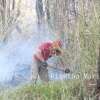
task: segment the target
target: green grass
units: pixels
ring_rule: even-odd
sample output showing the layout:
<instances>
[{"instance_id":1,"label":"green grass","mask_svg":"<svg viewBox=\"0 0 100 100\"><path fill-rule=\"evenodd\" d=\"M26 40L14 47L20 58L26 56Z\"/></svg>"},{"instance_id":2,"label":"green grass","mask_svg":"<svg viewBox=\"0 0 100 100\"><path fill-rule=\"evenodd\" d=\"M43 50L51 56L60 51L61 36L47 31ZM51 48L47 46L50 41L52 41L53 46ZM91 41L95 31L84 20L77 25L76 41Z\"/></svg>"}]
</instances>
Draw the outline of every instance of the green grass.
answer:
<instances>
[{"instance_id":1,"label":"green grass","mask_svg":"<svg viewBox=\"0 0 100 100\"><path fill-rule=\"evenodd\" d=\"M66 81L58 82L60 81L52 82L51 82L47 84L40 84L34 85L30 84L19 87L18 87L15 89L9 89L1 92L0 96L0 100L95 100L93 99L89 99L90 97L87 92L85 92L86 90L84 89L86 88L81 86L81 82L78 80L68 80L70 81Z\"/></svg>"}]
</instances>

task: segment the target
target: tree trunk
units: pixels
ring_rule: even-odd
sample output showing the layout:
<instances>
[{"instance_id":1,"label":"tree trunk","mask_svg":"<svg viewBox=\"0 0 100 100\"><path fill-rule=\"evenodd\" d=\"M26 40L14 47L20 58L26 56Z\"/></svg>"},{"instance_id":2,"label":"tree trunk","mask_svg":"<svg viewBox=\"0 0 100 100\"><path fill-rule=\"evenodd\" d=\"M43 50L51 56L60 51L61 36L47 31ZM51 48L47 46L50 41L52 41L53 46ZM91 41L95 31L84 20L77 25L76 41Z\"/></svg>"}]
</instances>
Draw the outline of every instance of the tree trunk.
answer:
<instances>
[{"instance_id":1,"label":"tree trunk","mask_svg":"<svg viewBox=\"0 0 100 100\"><path fill-rule=\"evenodd\" d=\"M97 66L98 77L97 82L97 89L100 89L100 46L99 48L99 53Z\"/></svg>"},{"instance_id":2,"label":"tree trunk","mask_svg":"<svg viewBox=\"0 0 100 100\"><path fill-rule=\"evenodd\" d=\"M43 1L41 0L36 0L36 11L37 15L38 25L41 25L43 21L44 16L43 5Z\"/></svg>"},{"instance_id":3,"label":"tree trunk","mask_svg":"<svg viewBox=\"0 0 100 100\"><path fill-rule=\"evenodd\" d=\"M12 30L12 27L17 25L16 24L16 23L20 13L19 14L20 9L19 4L20 6L21 0L17 1L17 2L14 0L0 0L0 42L5 42L7 39Z\"/></svg>"}]
</instances>

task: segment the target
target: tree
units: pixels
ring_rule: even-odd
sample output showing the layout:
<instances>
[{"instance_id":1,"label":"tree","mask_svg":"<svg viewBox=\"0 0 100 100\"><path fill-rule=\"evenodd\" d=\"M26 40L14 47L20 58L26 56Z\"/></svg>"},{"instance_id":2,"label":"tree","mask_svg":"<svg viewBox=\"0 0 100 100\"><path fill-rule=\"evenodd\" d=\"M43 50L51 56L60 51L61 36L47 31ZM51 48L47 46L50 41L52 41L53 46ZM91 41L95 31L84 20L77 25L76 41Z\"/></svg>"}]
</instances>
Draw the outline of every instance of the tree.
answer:
<instances>
[{"instance_id":1,"label":"tree","mask_svg":"<svg viewBox=\"0 0 100 100\"><path fill-rule=\"evenodd\" d=\"M20 6L21 0L15 0L17 1L13 0L0 0L0 40L1 42L6 41L9 35L13 29L13 28L16 24L18 20L19 14L20 16Z\"/></svg>"},{"instance_id":2,"label":"tree","mask_svg":"<svg viewBox=\"0 0 100 100\"><path fill-rule=\"evenodd\" d=\"M37 15L38 25L41 25L43 22L44 15L43 6L43 1L41 0L36 0L36 11Z\"/></svg>"},{"instance_id":3,"label":"tree","mask_svg":"<svg viewBox=\"0 0 100 100\"><path fill-rule=\"evenodd\" d=\"M97 69L98 74L97 85L97 89L99 89L100 91L100 46L99 48L99 53L97 54L99 54L98 58Z\"/></svg>"}]
</instances>

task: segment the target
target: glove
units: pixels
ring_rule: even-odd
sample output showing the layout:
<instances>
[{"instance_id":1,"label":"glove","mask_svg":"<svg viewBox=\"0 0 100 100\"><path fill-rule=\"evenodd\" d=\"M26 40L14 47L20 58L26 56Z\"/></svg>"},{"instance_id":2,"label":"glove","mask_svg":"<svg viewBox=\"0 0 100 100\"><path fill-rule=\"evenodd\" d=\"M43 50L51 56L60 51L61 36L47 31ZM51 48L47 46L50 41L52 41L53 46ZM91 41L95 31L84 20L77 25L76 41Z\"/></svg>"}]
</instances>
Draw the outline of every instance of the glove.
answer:
<instances>
[{"instance_id":1,"label":"glove","mask_svg":"<svg viewBox=\"0 0 100 100\"><path fill-rule=\"evenodd\" d=\"M70 69L66 68L65 71L65 73L70 73Z\"/></svg>"},{"instance_id":2,"label":"glove","mask_svg":"<svg viewBox=\"0 0 100 100\"><path fill-rule=\"evenodd\" d=\"M45 62L42 62L42 66L46 68L48 66L47 62L43 61Z\"/></svg>"}]
</instances>

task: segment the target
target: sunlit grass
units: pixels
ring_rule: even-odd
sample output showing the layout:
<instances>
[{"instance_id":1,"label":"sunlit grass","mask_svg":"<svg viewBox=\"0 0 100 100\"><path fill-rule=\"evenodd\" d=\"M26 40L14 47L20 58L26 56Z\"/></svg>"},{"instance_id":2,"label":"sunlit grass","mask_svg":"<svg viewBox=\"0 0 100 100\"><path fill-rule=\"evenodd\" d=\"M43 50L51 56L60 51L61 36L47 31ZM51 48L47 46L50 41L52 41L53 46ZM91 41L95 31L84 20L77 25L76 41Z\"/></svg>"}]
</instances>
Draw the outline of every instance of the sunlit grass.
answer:
<instances>
[{"instance_id":1,"label":"sunlit grass","mask_svg":"<svg viewBox=\"0 0 100 100\"><path fill-rule=\"evenodd\" d=\"M47 83L49 84L40 84L34 85L30 84L16 88L16 89L5 90L4 92L2 91L0 95L0 100L84 100L81 98L87 98L86 100L91 97L88 96L90 95L86 93L85 87L81 87L81 84L79 80L68 80L70 81L66 81L58 82L60 81L53 82ZM90 100L92 100L91 98Z\"/></svg>"}]
</instances>

